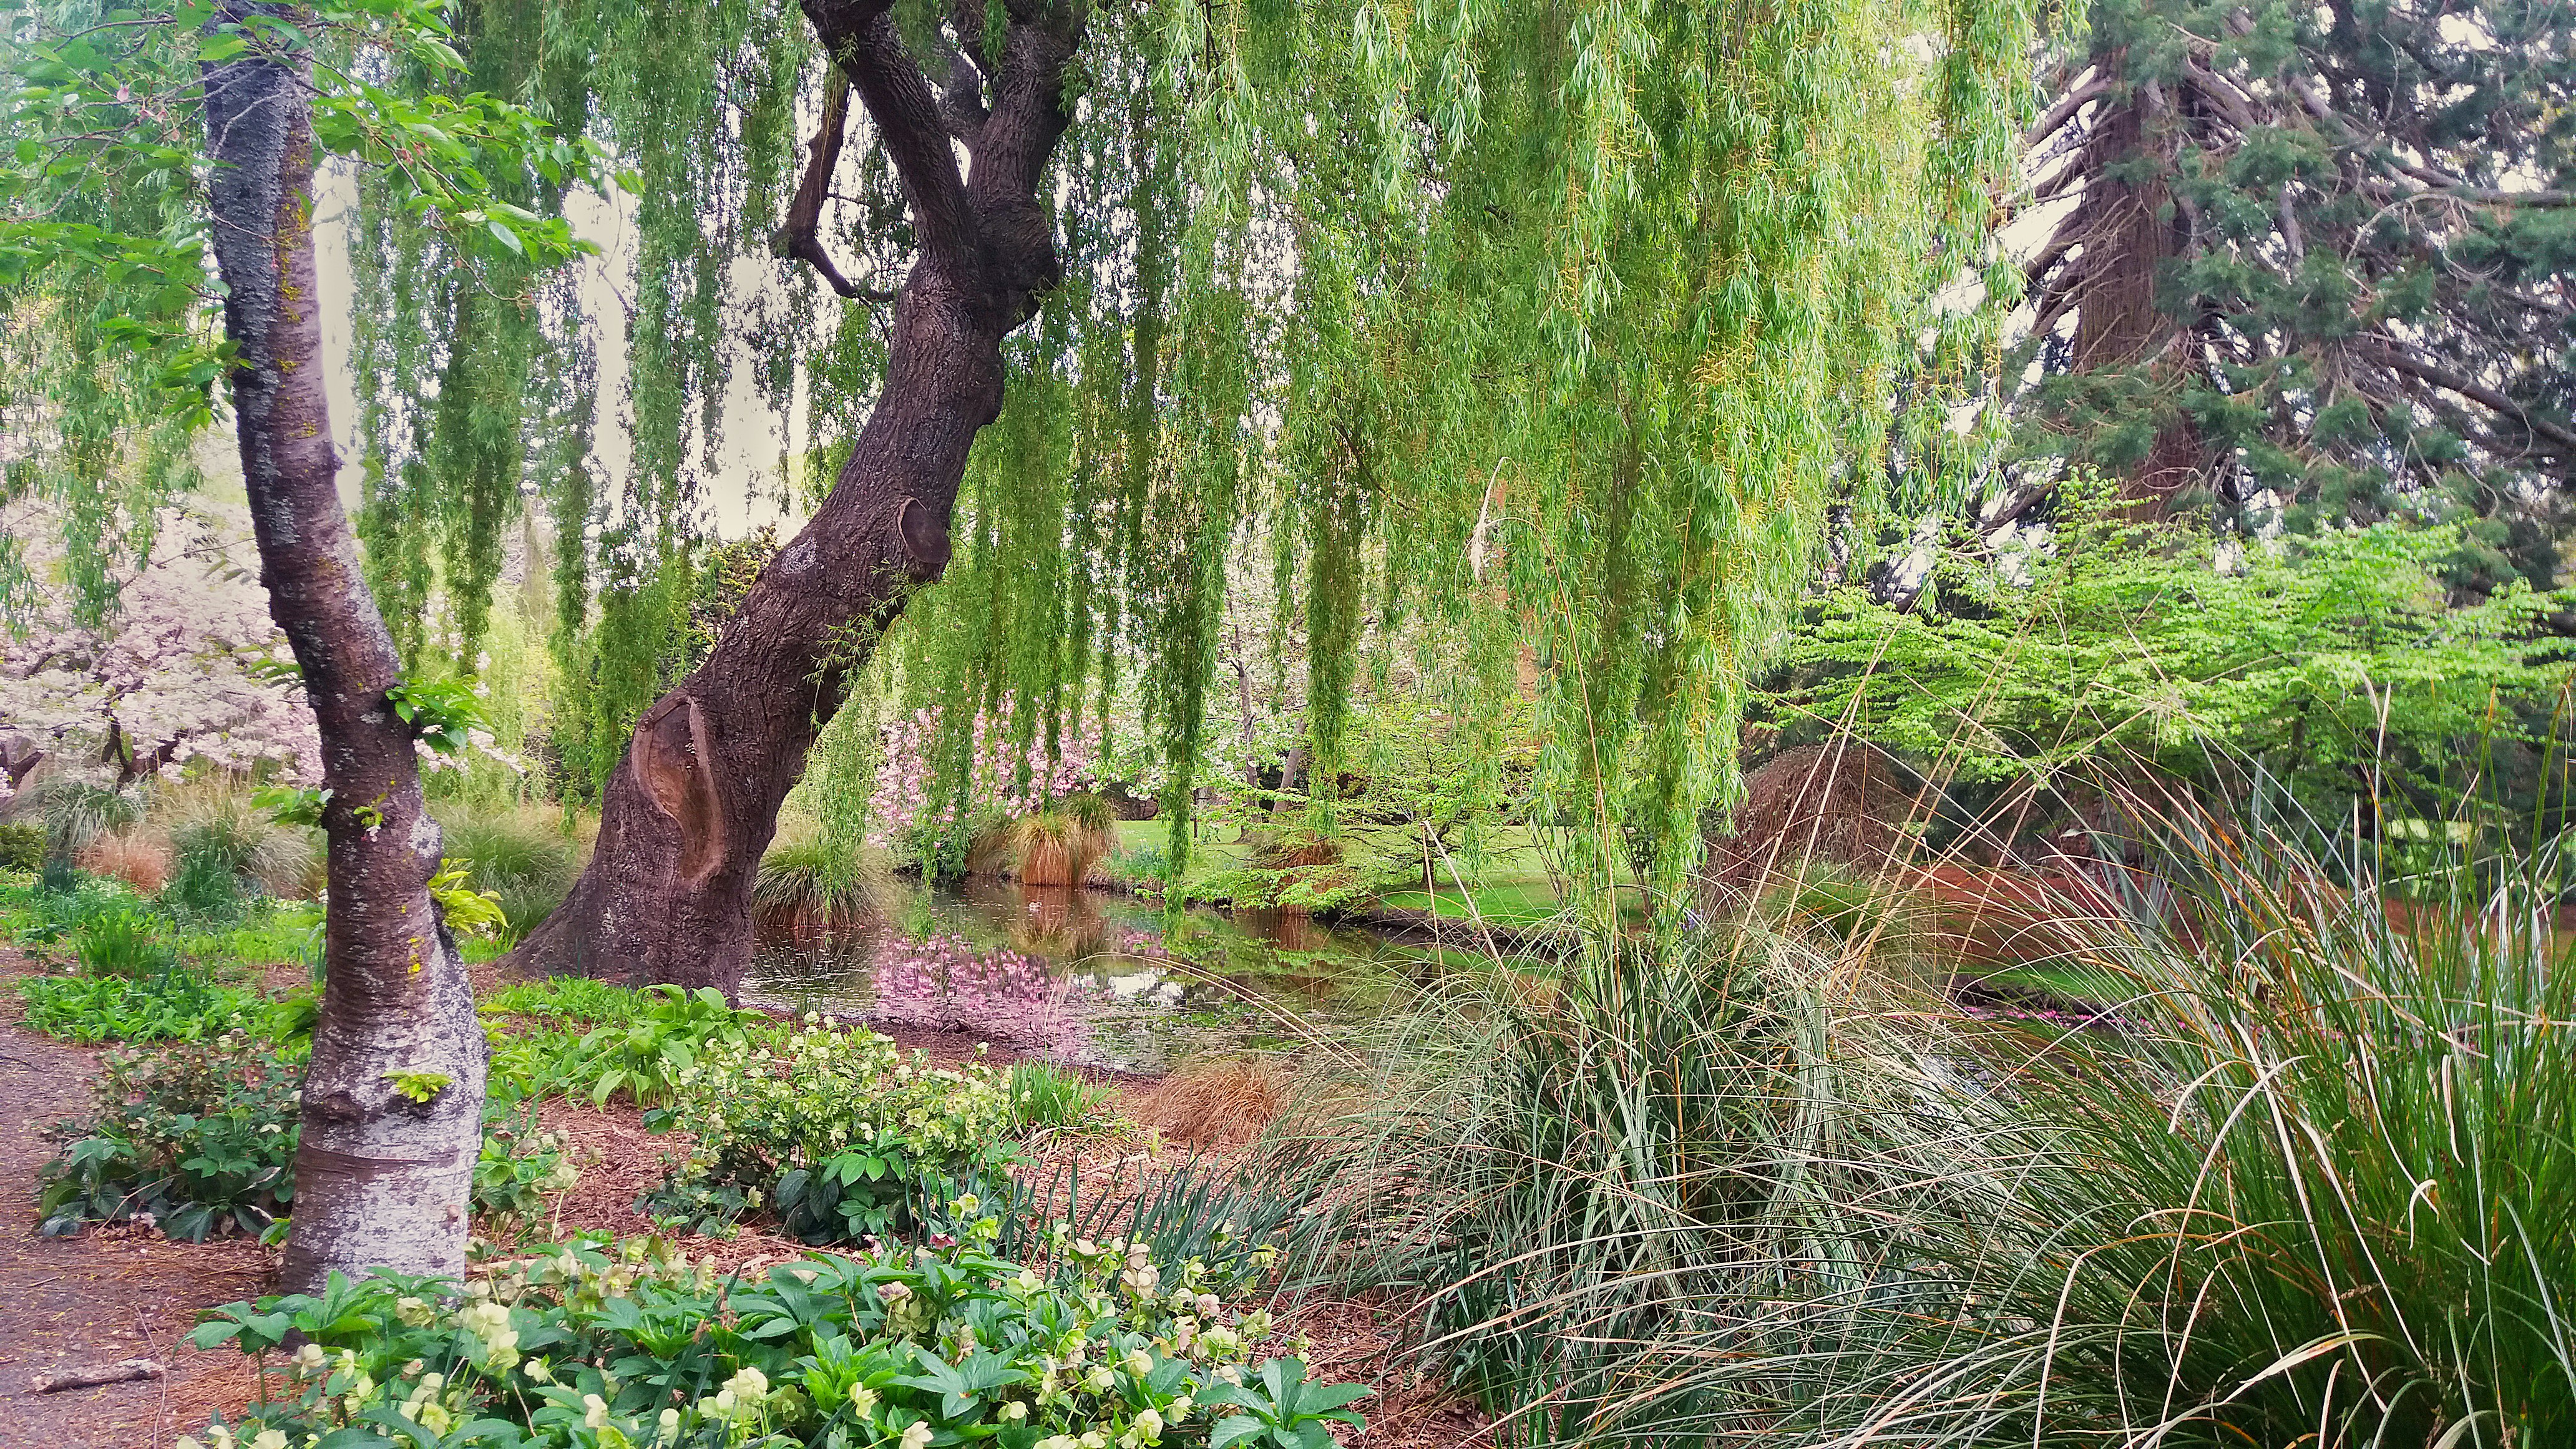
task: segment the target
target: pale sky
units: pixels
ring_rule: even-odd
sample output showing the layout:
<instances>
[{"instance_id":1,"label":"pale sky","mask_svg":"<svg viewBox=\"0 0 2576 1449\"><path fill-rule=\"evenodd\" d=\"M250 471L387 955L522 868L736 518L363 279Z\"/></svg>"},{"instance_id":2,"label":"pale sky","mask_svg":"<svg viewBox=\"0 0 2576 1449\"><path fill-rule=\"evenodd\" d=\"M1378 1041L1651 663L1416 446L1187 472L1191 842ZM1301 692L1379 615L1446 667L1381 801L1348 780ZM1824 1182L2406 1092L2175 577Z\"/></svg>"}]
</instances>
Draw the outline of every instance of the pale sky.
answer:
<instances>
[{"instance_id":1,"label":"pale sky","mask_svg":"<svg viewBox=\"0 0 2576 1449\"><path fill-rule=\"evenodd\" d=\"M636 240L633 199L620 192L611 202L585 189L567 198L565 213L576 236L599 247L600 255L578 259L580 304L598 339L600 393L593 454L612 498L622 492L631 455L627 402L626 339ZM750 348L738 342L723 408L719 472L703 481L704 498L718 532L731 539L767 523L789 533L802 517L782 507L781 449L801 454L806 436L801 375L793 418L783 418L767 407L752 382ZM353 282L345 214L356 202L355 182L345 164L331 164L318 179L316 240L332 427L343 458L341 491L354 508L364 474L358 406L351 367ZM738 258L729 279L736 296L754 296L775 274L757 258Z\"/></svg>"}]
</instances>

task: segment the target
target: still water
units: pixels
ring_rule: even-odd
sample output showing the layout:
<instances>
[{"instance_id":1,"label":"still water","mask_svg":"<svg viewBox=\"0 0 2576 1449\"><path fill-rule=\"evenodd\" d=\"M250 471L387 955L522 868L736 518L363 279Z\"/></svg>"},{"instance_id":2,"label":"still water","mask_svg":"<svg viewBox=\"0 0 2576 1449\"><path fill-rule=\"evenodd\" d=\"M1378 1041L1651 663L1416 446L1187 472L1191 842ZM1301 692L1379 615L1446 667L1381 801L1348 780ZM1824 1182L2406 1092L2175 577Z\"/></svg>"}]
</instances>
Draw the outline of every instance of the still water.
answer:
<instances>
[{"instance_id":1,"label":"still water","mask_svg":"<svg viewBox=\"0 0 2576 1449\"><path fill-rule=\"evenodd\" d=\"M882 892L877 918L840 930L766 938L743 984L746 1003L964 1033L1072 1063L1143 1072L1163 1072L1192 1054L1230 1048L1291 1046L1388 1008L1441 966L1441 953L1284 913L1193 910L1167 916L1158 904L1112 892L975 879L957 887L899 883Z\"/></svg>"}]
</instances>

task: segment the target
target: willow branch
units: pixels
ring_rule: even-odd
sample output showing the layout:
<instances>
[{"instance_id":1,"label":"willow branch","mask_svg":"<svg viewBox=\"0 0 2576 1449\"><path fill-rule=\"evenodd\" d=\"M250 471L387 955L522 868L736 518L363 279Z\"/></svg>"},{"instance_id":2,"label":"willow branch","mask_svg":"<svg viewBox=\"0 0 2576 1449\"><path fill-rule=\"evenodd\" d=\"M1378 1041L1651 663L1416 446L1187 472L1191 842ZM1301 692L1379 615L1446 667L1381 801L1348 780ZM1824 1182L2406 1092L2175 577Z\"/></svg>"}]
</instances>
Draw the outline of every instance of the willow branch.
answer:
<instances>
[{"instance_id":1,"label":"willow branch","mask_svg":"<svg viewBox=\"0 0 2576 1449\"><path fill-rule=\"evenodd\" d=\"M890 17L888 0L802 0L802 6L824 47L855 88L904 187L914 227L924 256L960 273L973 267L978 251L978 224L931 86L906 51Z\"/></svg>"},{"instance_id":2,"label":"willow branch","mask_svg":"<svg viewBox=\"0 0 2576 1449\"><path fill-rule=\"evenodd\" d=\"M861 288L842 277L820 239L820 219L843 147L851 85L847 76L835 66L828 77L821 119L812 142L808 164L783 224L772 242L775 255L800 259L812 266L841 297L887 301L892 294Z\"/></svg>"}]
</instances>

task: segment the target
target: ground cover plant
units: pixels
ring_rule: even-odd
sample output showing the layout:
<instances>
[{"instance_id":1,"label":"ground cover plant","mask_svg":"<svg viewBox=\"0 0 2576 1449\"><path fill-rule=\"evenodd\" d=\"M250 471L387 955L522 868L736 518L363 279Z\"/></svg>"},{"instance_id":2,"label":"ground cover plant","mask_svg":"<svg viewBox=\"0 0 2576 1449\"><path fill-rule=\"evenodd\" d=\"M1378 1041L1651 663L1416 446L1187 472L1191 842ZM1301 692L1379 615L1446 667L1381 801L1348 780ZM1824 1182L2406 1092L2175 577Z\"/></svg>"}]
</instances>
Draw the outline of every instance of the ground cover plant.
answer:
<instances>
[{"instance_id":1,"label":"ground cover plant","mask_svg":"<svg viewBox=\"0 0 2576 1449\"><path fill-rule=\"evenodd\" d=\"M120 975L22 978L17 986L26 1003L24 1020L30 1028L79 1044L199 1039L266 1024L271 1003L256 990L218 985L205 971L173 965L157 975L140 978Z\"/></svg>"},{"instance_id":2,"label":"ground cover plant","mask_svg":"<svg viewBox=\"0 0 2576 1449\"><path fill-rule=\"evenodd\" d=\"M42 892L25 928L29 938L56 937L61 924L70 923L66 944L77 974L23 976L17 983L29 1027L78 1044L206 1039L237 1030L289 1042L309 1034L314 993L310 990L273 993L224 981L223 975L242 963L276 959L282 939L300 944L310 928L301 914L269 912L214 932L190 930L186 918L125 901L117 891L90 892L79 886L68 892Z\"/></svg>"},{"instance_id":3,"label":"ground cover plant","mask_svg":"<svg viewBox=\"0 0 2576 1449\"><path fill-rule=\"evenodd\" d=\"M113 1051L92 1083L90 1115L54 1124L47 1132L60 1150L39 1176L38 1210L45 1235L73 1235L94 1225L140 1222L187 1241L235 1233L260 1235L292 1212L306 1054L235 1030L150 1051ZM469 1205L488 1231L505 1233L532 1224L546 1195L568 1190L574 1177L560 1138L536 1129L532 1114L497 1114L486 1126Z\"/></svg>"},{"instance_id":4,"label":"ground cover plant","mask_svg":"<svg viewBox=\"0 0 2576 1449\"><path fill-rule=\"evenodd\" d=\"M689 990L667 985L638 989L613 987L577 977L507 987L481 1008L492 1053L492 1091L497 1099L512 1100L545 1096L586 1096L598 1106L621 1094L640 1107L668 1102L676 1080L708 1047L774 1040L783 1029L763 1013L736 1009L712 989Z\"/></svg>"},{"instance_id":5,"label":"ground cover plant","mask_svg":"<svg viewBox=\"0 0 2576 1449\"><path fill-rule=\"evenodd\" d=\"M192 1341L282 1360L281 1392L219 1430L219 1441L254 1445L262 1434L348 1446L427 1442L447 1446L811 1446L995 1444L1000 1449L1138 1449L1147 1445L1325 1449L1332 1424L1358 1424L1361 1387L1310 1383L1298 1358L1267 1357L1268 1314L1236 1312L1197 1263L1159 1263L1136 1245L1058 1239L1053 1255L1034 1268L990 1252L999 1225L967 1198L952 1205L969 1222L964 1243L939 1250L891 1248L862 1258L819 1254L752 1279L718 1276L651 1240L570 1242L538 1257L487 1262L464 1284L384 1276L354 1281L335 1275L320 1293L232 1305L211 1315Z\"/></svg>"},{"instance_id":6,"label":"ground cover plant","mask_svg":"<svg viewBox=\"0 0 2576 1449\"><path fill-rule=\"evenodd\" d=\"M672 1104L648 1114L647 1125L690 1131L695 1146L645 1204L657 1218L704 1231L754 1213L808 1243L842 1243L914 1229L925 1205L943 1202L967 1182L999 1171L1016 1156L1010 1078L980 1061L956 1069L934 1068L872 1031L828 1029L810 1014L805 1024L779 1038L715 1045L676 1075Z\"/></svg>"}]
</instances>

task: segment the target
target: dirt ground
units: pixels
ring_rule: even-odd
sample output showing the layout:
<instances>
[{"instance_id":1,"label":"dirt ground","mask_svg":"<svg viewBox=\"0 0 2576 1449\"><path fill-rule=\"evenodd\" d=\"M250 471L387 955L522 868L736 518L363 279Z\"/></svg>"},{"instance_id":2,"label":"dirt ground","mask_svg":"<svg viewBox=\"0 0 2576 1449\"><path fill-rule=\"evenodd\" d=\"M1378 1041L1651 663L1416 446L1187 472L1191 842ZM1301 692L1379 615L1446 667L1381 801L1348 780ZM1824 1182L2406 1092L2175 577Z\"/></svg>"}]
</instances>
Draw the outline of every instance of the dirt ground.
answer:
<instances>
[{"instance_id":1,"label":"dirt ground","mask_svg":"<svg viewBox=\"0 0 2576 1449\"><path fill-rule=\"evenodd\" d=\"M189 1245L146 1232L106 1232L70 1239L40 1237L34 1206L38 1171L54 1152L44 1129L89 1108L88 1081L103 1051L65 1046L19 1025L21 998L10 985L34 965L22 951L0 950L0 1149L0 1226L7 1248L0 1256L0 1445L38 1449L135 1449L170 1445L177 1434L204 1423L211 1405L248 1394L250 1383L237 1354L200 1355L181 1342L202 1308L258 1293L267 1270L260 1249L240 1240ZM50 1394L34 1392L40 1376L137 1357L154 1359L170 1368L166 1378Z\"/></svg>"},{"instance_id":2,"label":"dirt ground","mask_svg":"<svg viewBox=\"0 0 2576 1449\"><path fill-rule=\"evenodd\" d=\"M73 1238L42 1238L35 1209L39 1171L54 1151L45 1129L89 1109L88 1081L104 1051L67 1046L24 1028L14 978L43 964L15 948L0 948L0 1234L0 1449L168 1449L178 1435L200 1429L217 1408L235 1415L254 1393L253 1374L237 1352L198 1354L182 1340L203 1309L266 1292L271 1263L259 1246L239 1239L199 1244L176 1243L147 1230L110 1230ZM1469 1409L1417 1379L1398 1352L1402 1315L1391 1305L1338 1299L1276 1304L1285 1333L1309 1338L1310 1373L1331 1380L1370 1383L1379 1393L1359 1406L1372 1422L1356 1443L1372 1449L1445 1449L1481 1442L1482 1420ZM545 1125L565 1134L582 1169L582 1181L559 1201L545 1234L603 1228L623 1235L652 1230L634 1200L659 1177L672 1140L647 1134L634 1109L552 1101L541 1110ZM1070 1162L1088 1183L1105 1182L1140 1164L1142 1143L1074 1138L1048 1151L1039 1171ZM802 1255L800 1244L745 1230L726 1240L687 1240L687 1251L751 1269ZM164 1378L43 1394L35 1386L47 1375L141 1357L166 1365ZM898 1029L896 1039L946 1064L973 1056L973 1038ZM478 971L478 991L494 984Z\"/></svg>"}]
</instances>

